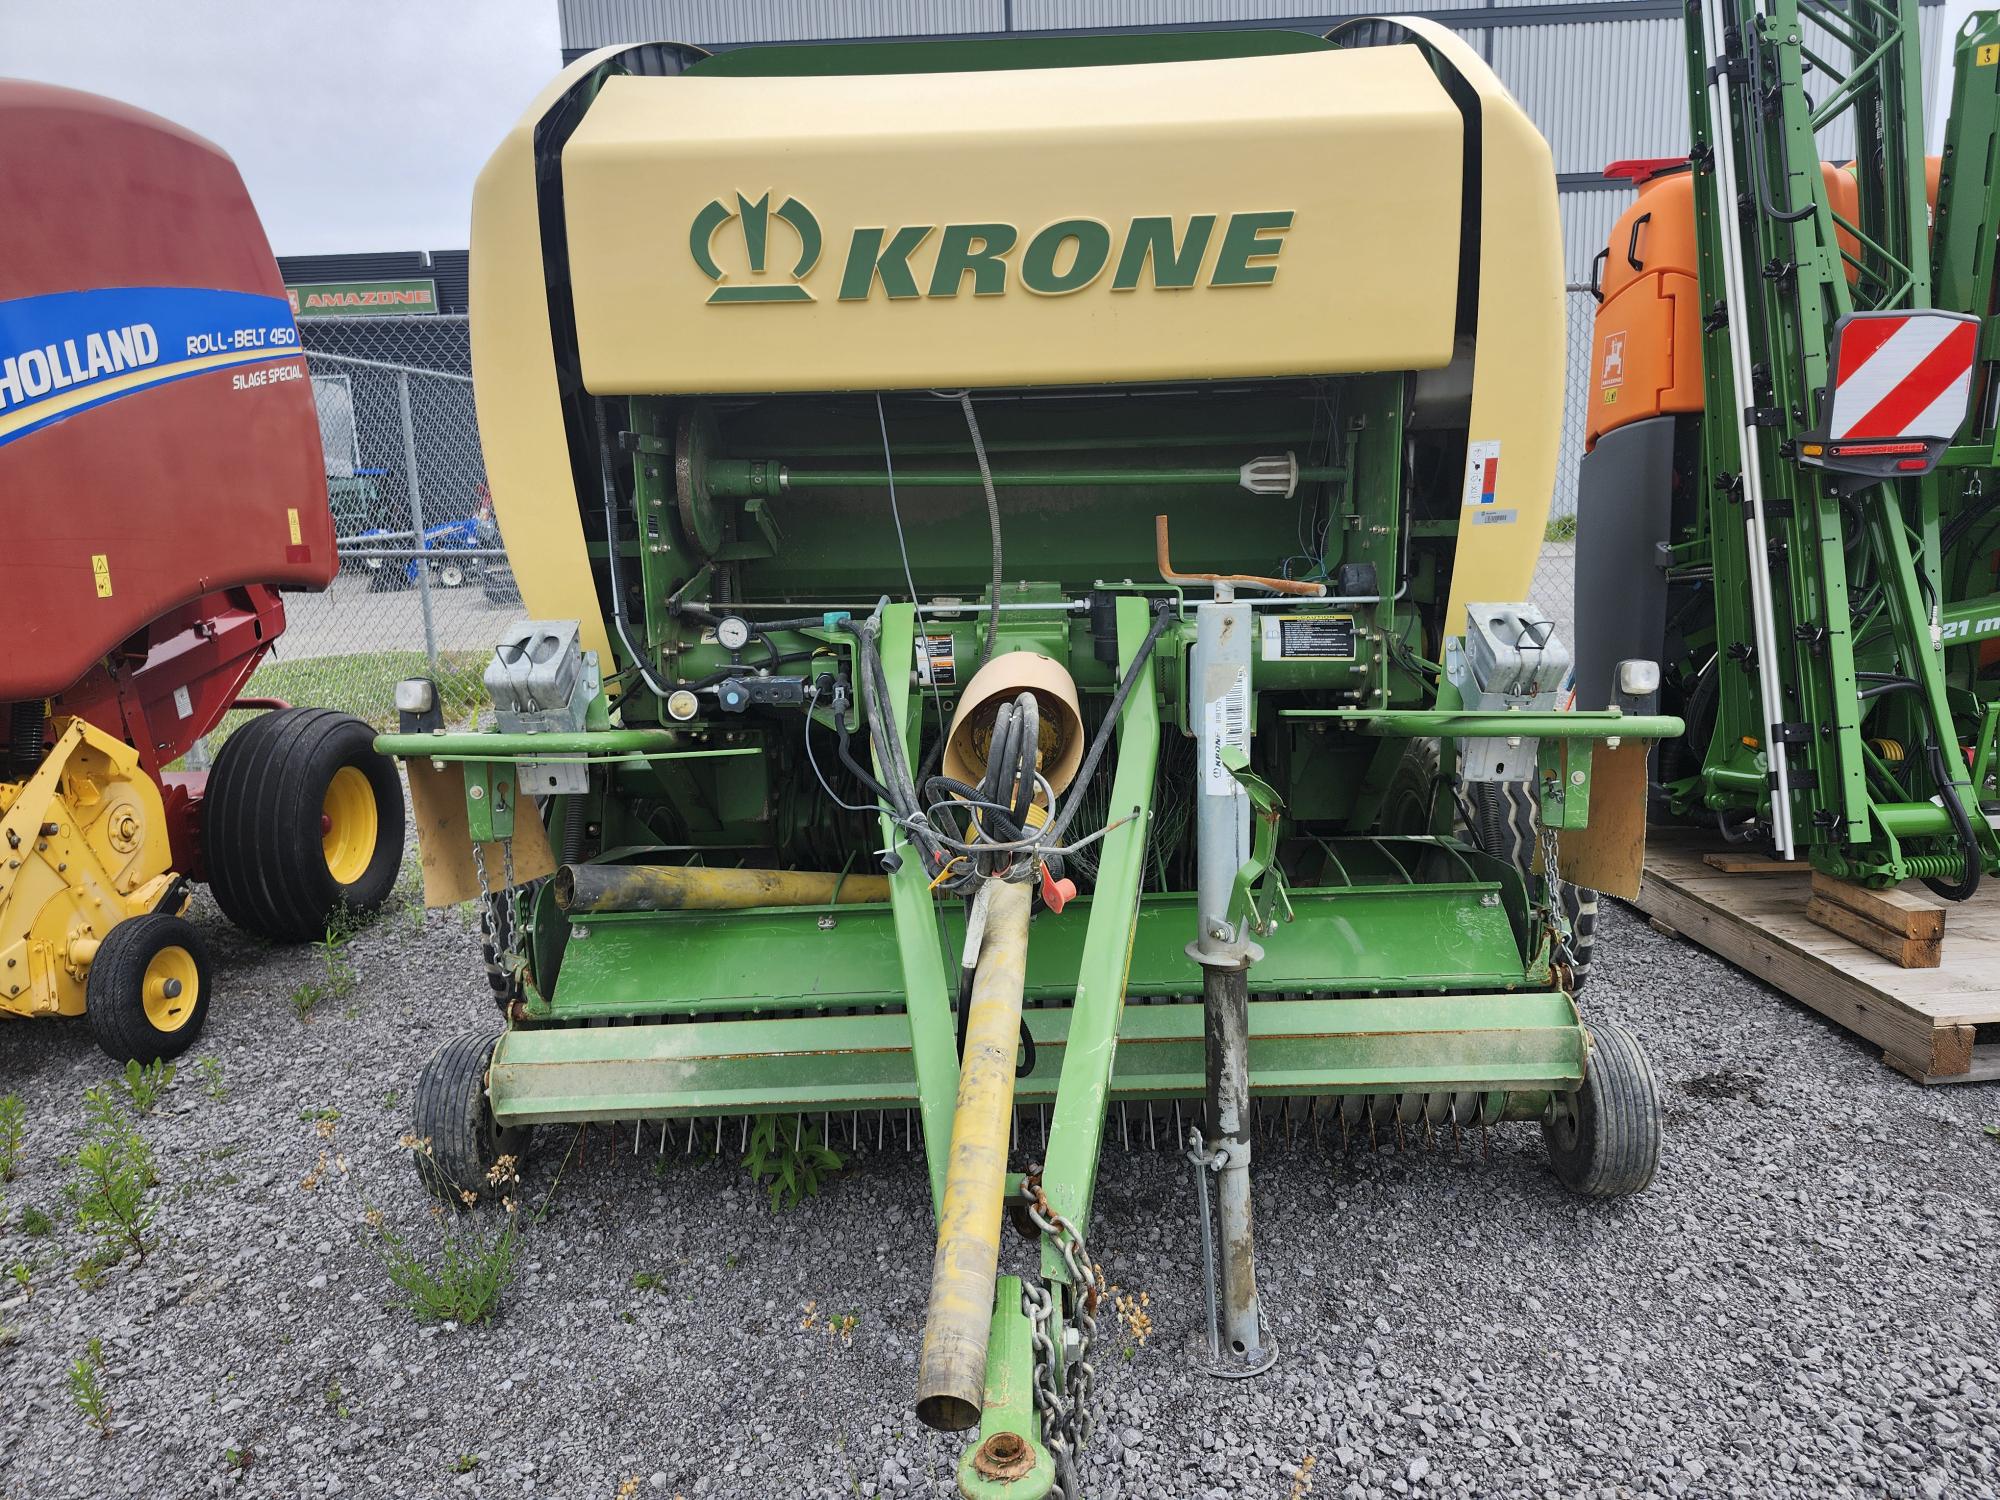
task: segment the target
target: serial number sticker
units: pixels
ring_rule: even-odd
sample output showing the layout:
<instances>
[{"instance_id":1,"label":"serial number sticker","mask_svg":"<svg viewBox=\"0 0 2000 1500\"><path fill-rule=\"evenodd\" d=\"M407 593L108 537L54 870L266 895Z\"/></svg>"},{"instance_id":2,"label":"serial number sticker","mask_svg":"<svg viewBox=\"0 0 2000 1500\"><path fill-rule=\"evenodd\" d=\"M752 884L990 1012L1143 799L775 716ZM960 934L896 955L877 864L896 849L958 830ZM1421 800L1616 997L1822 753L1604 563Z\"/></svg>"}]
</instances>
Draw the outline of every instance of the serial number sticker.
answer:
<instances>
[{"instance_id":1,"label":"serial number sticker","mask_svg":"<svg viewBox=\"0 0 2000 1500\"><path fill-rule=\"evenodd\" d=\"M953 636L947 634L920 636L915 643L916 667L920 683L927 686L953 686L956 682Z\"/></svg>"},{"instance_id":2,"label":"serial number sticker","mask_svg":"<svg viewBox=\"0 0 2000 1500\"><path fill-rule=\"evenodd\" d=\"M183 720L192 717L193 709L190 691L187 686L183 685L175 689L172 696L177 715Z\"/></svg>"},{"instance_id":3,"label":"serial number sticker","mask_svg":"<svg viewBox=\"0 0 2000 1500\"><path fill-rule=\"evenodd\" d=\"M1244 795L1244 789L1220 758L1223 746L1234 746L1248 756L1250 736L1249 696L1249 673L1246 666L1238 669L1231 686L1219 697L1209 700L1205 706L1205 732L1203 738L1204 778L1205 792L1216 795Z\"/></svg>"},{"instance_id":4,"label":"serial number sticker","mask_svg":"<svg viewBox=\"0 0 2000 1500\"><path fill-rule=\"evenodd\" d=\"M1352 615L1265 615L1262 620L1262 659L1266 661L1295 660L1322 660L1351 661L1355 659L1355 623Z\"/></svg>"},{"instance_id":5,"label":"serial number sticker","mask_svg":"<svg viewBox=\"0 0 2000 1500\"><path fill-rule=\"evenodd\" d=\"M1469 517L1472 524L1479 525L1502 524L1514 524L1518 518L1517 510L1511 509L1485 510L1478 511Z\"/></svg>"}]
</instances>

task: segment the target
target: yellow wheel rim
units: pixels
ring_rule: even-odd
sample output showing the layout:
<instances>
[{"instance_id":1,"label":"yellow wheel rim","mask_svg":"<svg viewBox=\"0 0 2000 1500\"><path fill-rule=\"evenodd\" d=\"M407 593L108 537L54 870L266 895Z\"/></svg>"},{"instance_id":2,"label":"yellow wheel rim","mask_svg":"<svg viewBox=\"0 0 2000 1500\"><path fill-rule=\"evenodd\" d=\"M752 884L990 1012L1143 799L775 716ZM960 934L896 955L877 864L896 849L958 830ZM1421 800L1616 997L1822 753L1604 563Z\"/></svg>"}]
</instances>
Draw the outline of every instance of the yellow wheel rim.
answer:
<instances>
[{"instance_id":1,"label":"yellow wheel rim","mask_svg":"<svg viewBox=\"0 0 2000 1500\"><path fill-rule=\"evenodd\" d=\"M180 946L166 946L153 956L144 973L141 996L146 1017L154 1030L165 1033L178 1031L191 1019L200 999L200 975L193 956Z\"/></svg>"},{"instance_id":2,"label":"yellow wheel rim","mask_svg":"<svg viewBox=\"0 0 2000 1500\"><path fill-rule=\"evenodd\" d=\"M341 886L354 885L364 876L375 855L378 836L378 813L373 788L365 773L355 766L344 766L335 773L324 796L322 811L322 850L329 872Z\"/></svg>"}]
</instances>

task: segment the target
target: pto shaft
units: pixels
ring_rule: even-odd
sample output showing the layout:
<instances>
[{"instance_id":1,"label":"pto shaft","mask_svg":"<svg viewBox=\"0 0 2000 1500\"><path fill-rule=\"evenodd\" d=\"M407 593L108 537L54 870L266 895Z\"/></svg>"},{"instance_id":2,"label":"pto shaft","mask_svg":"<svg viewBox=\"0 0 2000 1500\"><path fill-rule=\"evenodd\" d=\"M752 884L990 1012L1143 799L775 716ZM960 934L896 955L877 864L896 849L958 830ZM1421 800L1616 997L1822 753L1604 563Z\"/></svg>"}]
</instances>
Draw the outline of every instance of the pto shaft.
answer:
<instances>
[{"instance_id":1,"label":"pto shaft","mask_svg":"<svg viewBox=\"0 0 2000 1500\"><path fill-rule=\"evenodd\" d=\"M916 1415L935 1430L958 1431L978 1426L984 1401L988 1338L992 1321L1028 939L1030 892L1028 886L995 879L983 885L984 929L968 1010L963 1060L941 1207L929 1305L919 1368Z\"/></svg>"},{"instance_id":2,"label":"pto shaft","mask_svg":"<svg viewBox=\"0 0 2000 1500\"><path fill-rule=\"evenodd\" d=\"M559 909L572 914L685 910L725 910L749 908L887 902L888 879L879 875L844 875L833 872L787 871L652 865L611 865L588 863L561 866L555 879L555 898Z\"/></svg>"}]
</instances>

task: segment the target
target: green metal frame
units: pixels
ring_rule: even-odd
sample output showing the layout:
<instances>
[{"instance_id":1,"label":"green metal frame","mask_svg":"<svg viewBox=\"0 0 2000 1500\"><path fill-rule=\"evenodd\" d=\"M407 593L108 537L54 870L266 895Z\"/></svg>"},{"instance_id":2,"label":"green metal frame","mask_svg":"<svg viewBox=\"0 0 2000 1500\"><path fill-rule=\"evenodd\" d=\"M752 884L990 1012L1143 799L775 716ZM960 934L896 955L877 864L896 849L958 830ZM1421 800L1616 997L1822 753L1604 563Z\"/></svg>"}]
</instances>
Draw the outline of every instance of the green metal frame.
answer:
<instances>
[{"instance_id":1,"label":"green metal frame","mask_svg":"<svg viewBox=\"0 0 2000 1500\"><path fill-rule=\"evenodd\" d=\"M1913 0L1724 0L1733 39L1728 57L1709 57L1698 13L1686 28L1700 283L1706 318L1701 488L1691 530L1676 541L1671 579L1686 580L1684 696L1704 670L1719 675L1712 722L1693 725L1701 769L1667 788L1676 811L1694 817L1769 815L1774 794L1757 675L1775 672L1785 713L1795 841L1821 870L1878 885L1920 876L1952 878L1963 866L1951 819L1930 803L1927 773L1909 790L1870 742L1888 741L1910 756L1937 737L1952 768L1987 750L1982 704L1992 696L1969 653L1946 650L1985 639L1996 579L1961 547L1949 554L1941 542L1951 518L1997 480L2000 448L1984 415L1978 441L1947 453L1947 469L1919 478L1861 484L1799 461L1799 447L1824 412L1834 325L1849 311L1942 307L1986 313L1991 306L2000 175L1987 152L2000 122L1994 67L1973 67L1975 49L2000 38L1994 17L1977 17L1958 41L1959 64L1934 244L1928 247L1918 9ZM1763 474L1779 661L1755 660L1740 475L1748 462ZM1744 211L1744 264L1759 274L1748 306L1722 286L1718 204L1715 152L1734 152ZM1837 216L1826 188L1817 133L1838 118L1853 122L1859 223ZM1711 66L1720 66L1736 93L1737 140L1712 139L1706 97ZM1949 790L1977 832L1981 867L2000 870L2000 844L1980 813L1980 785L1957 779ZM1759 388L1734 391L1727 343L1729 319L1747 319ZM1870 674L1913 678L1917 691L1864 697ZM1755 409L1756 452L1740 452L1737 412ZM1989 324L1981 343L1990 380L1995 332ZM1815 46L1805 22L1832 41ZM1810 68L1817 103L1802 82Z\"/></svg>"}]
</instances>

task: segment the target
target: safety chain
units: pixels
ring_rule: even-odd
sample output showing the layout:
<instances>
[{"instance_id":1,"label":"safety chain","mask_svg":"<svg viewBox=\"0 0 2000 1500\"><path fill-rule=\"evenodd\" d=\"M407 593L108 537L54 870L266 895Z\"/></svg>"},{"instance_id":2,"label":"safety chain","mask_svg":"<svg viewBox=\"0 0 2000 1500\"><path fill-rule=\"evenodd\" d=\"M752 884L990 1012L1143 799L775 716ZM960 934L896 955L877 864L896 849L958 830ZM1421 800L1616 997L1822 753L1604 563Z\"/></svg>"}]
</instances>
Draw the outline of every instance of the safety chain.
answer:
<instances>
[{"instance_id":1,"label":"safety chain","mask_svg":"<svg viewBox=\"0 0 2000 1500\"><path fill-rule=\"evenodd\" d=\"M1090 1404L1095 1374L1088 1360L1096 1330L1096 1313L1107 1288L1102 1271L1091 1259L1082 1234L1052 1207L1041 1185L1042 1164L1035 1165L1022 1179L1029 1217L1043 1233L1052 1236L1068 1270L1076 1301L1077 1342L1073 1354L1063 1361L1060 1386L1056 1374L1063 1319L1050 1288L1040 1282L1023 1278L1023 1312L1030 1319L1034 1366L1034 1401L1041 1420L1043 1441L1055 1463L1058 1477L1051 1492L1064 1500L1082 1500L1075 1470L1094 1427Z\"/></svg>"},{"instance_id":2,"label":"safety chain","mask_svg":"<svg viewBox=\"0 0 2000 1500\"><path fill-rule=\"evenodd\" d=\"M497 942L500 935L499 924L492 919L492 903L496 893L491 891L483 843L473 838L471 848L477 880L483 923L491 941L496 961L504 964L508 956L498 951ZM511 845L511 839L500 840L503 862L503 889L497 894L508 906L510 942L518 941L519 927L511 906L515 884ZM503 1002L503 1015L507 1008Z\"/></svg>"},{"instance_id":3,"label":"safety chain","mask_svg":"<svg viewBox=\"0 0 2000 1500\"><path fill-rule=\"evenodd\" d=\"M1571 936L1566 927L1563 904L1559 838L1556 829L1542 820L1538 797L1535 811L1538 824L1547 917L1555 944L1552 965L1559 983L1566 992L1571 989L1575 958L1571 946Z\"/></svg>"}]
</instances>

